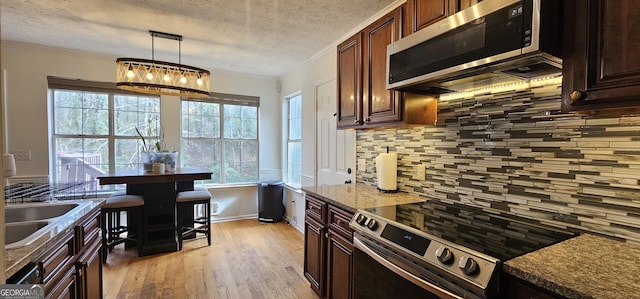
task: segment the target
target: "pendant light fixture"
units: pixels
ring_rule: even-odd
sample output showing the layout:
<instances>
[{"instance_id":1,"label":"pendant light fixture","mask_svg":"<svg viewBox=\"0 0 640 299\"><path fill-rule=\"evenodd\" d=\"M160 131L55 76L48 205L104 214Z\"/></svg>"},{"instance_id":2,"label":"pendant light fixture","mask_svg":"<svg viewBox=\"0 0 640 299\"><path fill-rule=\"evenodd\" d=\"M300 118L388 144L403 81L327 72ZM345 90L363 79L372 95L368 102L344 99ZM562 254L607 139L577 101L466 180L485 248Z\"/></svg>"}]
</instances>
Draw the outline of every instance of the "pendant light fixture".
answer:
<instances>
[{"instance_id":1,"label":"pendant light fixture","mask_svg":"<svg viewBox=\"0 0 640 299\"><path fill-rule=\"evenodd\" d=\"M118 58L116 61L116 83L119 89L149 94L178 96L199 97L204 97L208 96L210 89L210 72L206 70L199 68L181 64L181 46L182 36L173 34L159 32L150 30L152 41L152 55L151 60L146 59L128 58ZM154 37L169 39L178 41L179 45L178 58L178 64L174 63L155 60L154 54Z\"/></svg>"}]
</instances>

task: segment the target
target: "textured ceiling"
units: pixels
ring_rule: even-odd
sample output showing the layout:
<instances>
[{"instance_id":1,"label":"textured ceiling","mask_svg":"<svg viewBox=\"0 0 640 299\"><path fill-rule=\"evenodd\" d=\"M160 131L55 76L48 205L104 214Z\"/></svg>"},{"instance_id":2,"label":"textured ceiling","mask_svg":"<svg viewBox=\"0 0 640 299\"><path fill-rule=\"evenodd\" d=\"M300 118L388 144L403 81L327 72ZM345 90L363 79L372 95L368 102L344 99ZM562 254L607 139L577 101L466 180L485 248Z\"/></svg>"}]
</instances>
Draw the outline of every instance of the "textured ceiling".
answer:
<instances>
[{"instance_id":1,"label":"textured ceiling","mask_svg":"<svg viewBox=\"0 0 640 299\"><path fill-rule=\"evenodd\" d=\"M182 35L181 51L181 63L211 69L218 69L270 76L278 76L317 53L395 1L392 0L178 0L2 0L0 5L1 35L3 40L18 41L109 54L119 57L130 57L151 59L152 40L148 31L152 30ZM155 59L178 63L178 42L166 39L155 38Z\"/></svg>"}]
</instances>

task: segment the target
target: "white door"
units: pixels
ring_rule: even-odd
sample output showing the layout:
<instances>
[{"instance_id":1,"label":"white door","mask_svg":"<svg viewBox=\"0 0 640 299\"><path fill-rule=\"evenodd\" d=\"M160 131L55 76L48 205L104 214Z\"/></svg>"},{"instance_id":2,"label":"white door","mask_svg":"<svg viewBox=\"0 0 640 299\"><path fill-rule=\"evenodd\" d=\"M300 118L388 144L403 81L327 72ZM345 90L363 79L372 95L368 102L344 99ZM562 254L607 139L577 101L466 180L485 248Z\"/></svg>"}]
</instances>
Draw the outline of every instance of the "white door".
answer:
<instances>
[{"instance_id":1,"label":"white door","mask_svg":"<svg viewBox=\"0 0 640 299\"><path fill-rule=\"evenodd\" d=\"M316 84L317 122L317 180L316 185L329 185L344 184L347 182L355 182L355 130L337 130L336 127L336 81L334 77L333 79Z\"/></svg>"}]
</instances>

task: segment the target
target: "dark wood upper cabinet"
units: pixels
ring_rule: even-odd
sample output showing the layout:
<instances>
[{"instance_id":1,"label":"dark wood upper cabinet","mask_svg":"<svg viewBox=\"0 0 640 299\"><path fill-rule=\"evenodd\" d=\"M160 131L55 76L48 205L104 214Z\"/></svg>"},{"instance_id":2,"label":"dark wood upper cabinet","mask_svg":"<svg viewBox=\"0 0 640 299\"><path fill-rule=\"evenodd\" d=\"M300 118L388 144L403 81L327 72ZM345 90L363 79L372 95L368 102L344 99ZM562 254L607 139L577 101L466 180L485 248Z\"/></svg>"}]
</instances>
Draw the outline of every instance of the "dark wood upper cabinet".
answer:
<instances>
[{"instance_id":1,"label":"dark wood upper cabinet","mask_svg":"<svg viewBox=\"0 0 640 299\"><path fill-rule=\"evenodd\" d=\"M418 125L434 125L436 120L437 101L400 92L388 90L386 86L387 80L386 66L387 62L387 46L403 37L406 27L406 5L401 5L377 20L359 32L338 45L337 50L337 129L366 129L387 126ZM407 111L407 107L411 107L411 111Z\"/></svg>"},{"instance_id":2,"label":"dark wood upper cabinet","mask_svg":"<svg viewBox=\"0 0 640 299\"><path fill-rule=\"evenodd\" d=\"M387 78L386 71L387 51L387 45L400 39L402 34L402 6L393 11L366 27L363 32L363 47L364 55L363 60L364 64L363 73L363 118L365 124L370 125L380 123L396 122L402 120L402 93L395 91L387 90L386 86Z\"/></svg>"},{"instance_id":3,"label":"dark wood upper cabinet","mask_svg":"<svg viewBox=\"0 0 640 299\"><path fill-rule=\"evenodd\" d=\"M362 76L362 33L360 32L341 43L337 48L337 116L337 128L353 127L355 125L362 124L362 108L361 104Z\"/></svg>"},{"instance_id":4,"label":"dark wood upper cabinet","mask_svg":"<svg viewBox=\"0 0 640 299\"><path fill-rule=\"evenodd\" d=\"M405 30L407 35L413 33L447 17L473 5L481 1L482 0L408 0L406 5L407 7L407 17Z\"/></svg>"},{"instance_id":5,"label":"dark wood upper cabinet","mask_svg":"<svg viewBox=\"0 0 640 299\"><path fill-rule=\"evenodd\" d=\"M387 45L401 38L402 32L402 19L404 6L401 6L374 22L337 46L337 127L342 129L347 128L362 128L395 122L402 120L401 101L401 93L387 90L386 85L386 51Z\"/></svg>"},{"instance_id":6,"label":"dark wood upper cabinet","mask_svg":"<svg viewBox=\"0 0 640 299\"><path fill-rule=\"evenodd\" d=\"M563 60L562 110L568 112L583 112L595 114L609 114L617 115L640 112L640 45L640 12L637 8L638 1L628 0L607 1L603 0L565 0L565 18Z\"/></svg>"}]
</instances>

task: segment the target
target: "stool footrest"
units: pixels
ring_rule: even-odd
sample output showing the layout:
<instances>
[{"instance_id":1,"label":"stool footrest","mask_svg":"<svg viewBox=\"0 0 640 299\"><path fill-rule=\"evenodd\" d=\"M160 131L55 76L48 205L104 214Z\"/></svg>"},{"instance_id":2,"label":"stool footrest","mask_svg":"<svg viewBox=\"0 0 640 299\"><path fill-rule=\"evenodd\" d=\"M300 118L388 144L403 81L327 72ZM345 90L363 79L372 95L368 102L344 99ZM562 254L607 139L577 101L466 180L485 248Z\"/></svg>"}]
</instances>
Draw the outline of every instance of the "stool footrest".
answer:
<instances>
[{"instance_id":1,"label":"stool footrest","mask_svg":"<svg viewBox=\"0 0 640 299\"><path fill-rule=\"evenodd\" d=\"M178 218L177 234L178 236L178 249L181 250L183 241L185 237L192 237L196 233L201 233L206 235L209 247L211 244L211 236L210 225L211 221L210 208L210 203L211 195L205 188L192 191L188 191L178 192L176 201ZM195 215L195 206L201 206L203 215Z\"/></svg>"},{"instance_id":2,"label":"stool footrest","mask_svg":"<svg viewBox=\"0 0 640 299\"><path fill-rule=\"evenodd\" d=\"M104 205L101 211L102 227L102 260L106 263L108 253L113 251L115 246L125 243L125 249L130 245L137 246L139 251L140 247L139 244L139 239L142 235L141 231L142 227L141 217L142 211L142 205L138 205L144 202L141 196L125 195L113 196L107 200L106 208ZM123 213L126 213L126 224L123 224L123 219L121 219Z\"/></svg>"}]
</instances>

